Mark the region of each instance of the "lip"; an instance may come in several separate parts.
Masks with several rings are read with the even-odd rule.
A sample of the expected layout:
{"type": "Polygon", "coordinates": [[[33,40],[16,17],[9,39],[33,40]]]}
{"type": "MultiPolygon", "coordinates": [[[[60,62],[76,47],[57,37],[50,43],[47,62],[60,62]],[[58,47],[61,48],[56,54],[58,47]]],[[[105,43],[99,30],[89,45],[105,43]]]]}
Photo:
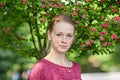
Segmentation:
{"type": "Polygon", "coordinates": [[[65,49],[66,48],[68,47],[65,45],[60,45],[60,47],[65,49]]]}

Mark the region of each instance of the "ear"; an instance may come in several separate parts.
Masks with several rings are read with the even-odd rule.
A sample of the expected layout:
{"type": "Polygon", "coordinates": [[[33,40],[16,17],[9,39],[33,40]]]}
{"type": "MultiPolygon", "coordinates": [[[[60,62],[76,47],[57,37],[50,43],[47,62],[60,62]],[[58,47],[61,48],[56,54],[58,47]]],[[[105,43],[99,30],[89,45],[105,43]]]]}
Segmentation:
{"type": "Polygon", "coordinates": [[[48,30],[47,32],[48,40],[51,40],[51,32],[48,30]]]}

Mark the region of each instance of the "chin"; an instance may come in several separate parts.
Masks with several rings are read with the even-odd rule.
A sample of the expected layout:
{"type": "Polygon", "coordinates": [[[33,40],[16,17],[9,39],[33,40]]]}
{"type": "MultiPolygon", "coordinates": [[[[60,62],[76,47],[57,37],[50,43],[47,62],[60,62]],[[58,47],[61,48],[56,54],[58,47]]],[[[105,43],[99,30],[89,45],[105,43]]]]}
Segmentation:
{"type": "Polygon", "coordinates": [[[62,53],[66,53],[68,51],[66,50],[59,50],[58,52],[62,53]]]}

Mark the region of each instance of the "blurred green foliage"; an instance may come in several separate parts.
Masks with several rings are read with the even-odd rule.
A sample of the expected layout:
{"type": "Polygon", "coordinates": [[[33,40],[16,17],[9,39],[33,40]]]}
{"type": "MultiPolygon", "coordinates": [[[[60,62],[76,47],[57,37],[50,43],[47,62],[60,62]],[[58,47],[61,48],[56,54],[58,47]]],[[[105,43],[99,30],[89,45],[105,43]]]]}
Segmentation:
{"type": "Polygon", "coordinates": [[[110,66],[114,66],[115,64],[117,69],[120,65],[119,64],[119,56],[120,50],[119,52],[120,46],[119,47],[120,37],[120,15],[119,17],[120,11],[120,1],[118,0],[104,0],[102,3],[102,0],[91,0],[87,2],[87,0],[75,0],[75,3],[71,0],[67,0],[66,2],[61,2],[61,0],[50,1],[38,0],[23,0],[19,1],[13,0],[1,0],[0,3],[0,78],[1,80],[5,80],[6,76],[10,70],[14,67],[13,71],[16,70],[16,71],[20,69],[22,70],[26,69],[25,65],[27,65],[27,59],[31,59],[31,57],[35,57],[38,60],[42,58],[42,57],[46,55],[49,48],[47,39],[46,34],[46,30],[50,21],[52,17],[56,15],[64,12],[70,16],[72,16],[73,21],[75,22],[76,32],[76,40],[72,47],[67,54],[68,54],[68,58],[77,62],[80,64],[83,72],[89,72],[106,71],[110,71],[111,68],[107,68],[110,66]],[[90,56],[97,55],[105,55],[103,54],[111,55],[111,56],[108,60],[108,57],[98,61],[99,65],[96,67],[97,62],[94,62],[94,61],[98,60],[90,56]],[[100,40],[102,36],[103,40],[100,40]],[[100,64],[100,63],[104,63],[105,64],[100,64]],[[110,69],[108,70],[105,69],[110,69]]]}
{"type": "Polygon", "coordinates": [[[92,54],[102,54],[107,53],[105,54],[113,53],[114,43],[116,42],[120,42],[120,25],[119,20],[120,22],[120,15],[119,17],[120,11],[120,4],[118,0],[109,1],[95,1],[93,0],[89,1],[83,0],[79,1],[77,0],[73,1],[69,0],[65,2],[60,1],[62,0],[53,1],[35,0],[37,1],[31,0],[24,0],[20,1],[12,0],[14,1],[6,0],[2,0],[0,3],[0,31],[0,46],[2,47],[11,49],[17,52],[22,55],[26,56],[27,57],[31,57],[33,56],[39,59],[45,56],[47,53],[49,49],[49,44],[47,40],[46,31],[47,27],[49,27],[48,25],[52,17],[56,15],[56,14],[65,13],[72,17],[73,21],[75,22],[76,32],[76,40],[72,47],[69,51],[68,55],[72,55],[72,52],[76,58],[77,57],[78,57],[86,55],[86,53],[92,52],[92,54]],[[21,29],[28,30],[24,32],[28,32],[27,35],[30,35],[27,38],[25,33],[21,33],[24,31],[18,31],[21,29]]]}

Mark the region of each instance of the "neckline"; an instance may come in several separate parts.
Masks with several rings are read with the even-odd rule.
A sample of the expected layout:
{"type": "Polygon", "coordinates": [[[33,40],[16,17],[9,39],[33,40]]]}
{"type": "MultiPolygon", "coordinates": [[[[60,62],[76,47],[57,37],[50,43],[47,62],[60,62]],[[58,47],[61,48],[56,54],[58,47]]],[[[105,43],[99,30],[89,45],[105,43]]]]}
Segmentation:
{"type": "Polygon", "coordinates": [[[72,66],[70,67],[65,66],[54,63],[44,58],[42,60],[53,65],[58,66],[56,67],[68,68],[70,69],[73,68],[74,64],[72,61],[72,66]]]}

